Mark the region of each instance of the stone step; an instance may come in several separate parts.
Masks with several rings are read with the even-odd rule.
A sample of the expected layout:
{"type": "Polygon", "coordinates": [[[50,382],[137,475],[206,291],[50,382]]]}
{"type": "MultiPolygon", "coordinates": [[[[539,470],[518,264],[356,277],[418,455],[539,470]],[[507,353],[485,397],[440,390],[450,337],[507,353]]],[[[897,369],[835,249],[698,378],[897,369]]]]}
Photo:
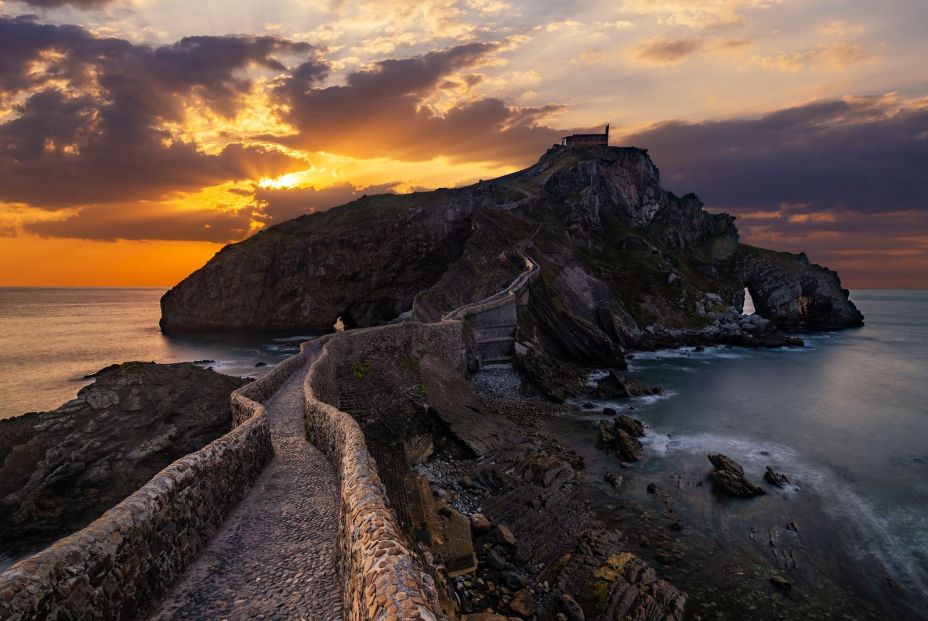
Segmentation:
{"type": "Polygon", "coordinates": [[[511,342],[515,341],[515,336],[500,336],[498,337],[484,338],[480,338],[476,339],[476,343],[479,345],[481,344],[503,342],[511,342]]]}
{"type": "Polygon", "coordinates": [[[498,357],[492,358],[480,359],[480,364],[512,363],[512,356],[506,357],[498,357]]]}

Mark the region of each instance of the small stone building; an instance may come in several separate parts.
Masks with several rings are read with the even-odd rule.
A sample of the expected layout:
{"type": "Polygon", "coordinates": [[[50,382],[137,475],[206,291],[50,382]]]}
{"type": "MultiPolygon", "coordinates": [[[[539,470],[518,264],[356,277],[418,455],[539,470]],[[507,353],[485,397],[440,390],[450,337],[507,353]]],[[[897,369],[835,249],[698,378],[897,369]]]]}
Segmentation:
{"type": "Polygon", "coordinates": [[[576,134],[564,137],[561,144],[565,146],[608,146],[609,136],[609,125],[605,125],[605,132],[601,134],[576,134]]]}

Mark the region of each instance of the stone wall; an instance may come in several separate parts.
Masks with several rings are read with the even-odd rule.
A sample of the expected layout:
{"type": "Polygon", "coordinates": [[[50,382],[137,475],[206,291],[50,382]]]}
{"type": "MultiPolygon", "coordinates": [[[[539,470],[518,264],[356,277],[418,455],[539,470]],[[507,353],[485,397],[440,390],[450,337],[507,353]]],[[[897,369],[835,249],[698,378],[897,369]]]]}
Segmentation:
{"type": "Polygon", "coordinates": [[[343,603],[347,621],[376,621],[402,619],[418,619],[429,621],[443,618],[432,578],[428,575],[401,529],[389,502],[374,461],[368,451],[362,430],[352,417],[328,403],[337,399],[336,362],[342,356],[378,351],[391,352],[397,357],[415,348],[442,356],[463,371],[466,365],[462,322],[450,321],[437,324],[404,323],[328,336],[303,345],[308,357],[313,361],[305,383],[307,435],[332,462],[339,480],[340,492],[340,521],[338,531],[340,571],[343,581],[343,603]]]}
{"type": "Polygon", "coordinates": [[[260,402],[266,400],[306,360],[302,353],[285,360],[263,378],[231,393],[234,429],[203,448],[172,463],[138,490],[84,529],[19,562],[0,575],[0,619],[126,619],[141,616],[154,605],[205,546],[273,455],[267,412],[260,402]]]}

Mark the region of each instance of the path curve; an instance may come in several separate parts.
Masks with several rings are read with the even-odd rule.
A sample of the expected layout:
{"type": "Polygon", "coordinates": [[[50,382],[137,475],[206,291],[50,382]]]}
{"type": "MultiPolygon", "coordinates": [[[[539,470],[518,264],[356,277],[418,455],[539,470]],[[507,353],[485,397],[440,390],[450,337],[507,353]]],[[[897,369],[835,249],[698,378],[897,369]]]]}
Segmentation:
{"type": "Polygon", "coordinates": [[[188,569],[151,618],[158,621],[189,619],[300,619],[316,621],[338,621],[342,619],[341,587],[336,561],[339,492],[333,469],[322,453],[305,439],[303,423],[303,382],[310,366],[309,362],[294,373],[274,396],[264,404],[268,413],[275,456],[208,546],[188,569]]]}

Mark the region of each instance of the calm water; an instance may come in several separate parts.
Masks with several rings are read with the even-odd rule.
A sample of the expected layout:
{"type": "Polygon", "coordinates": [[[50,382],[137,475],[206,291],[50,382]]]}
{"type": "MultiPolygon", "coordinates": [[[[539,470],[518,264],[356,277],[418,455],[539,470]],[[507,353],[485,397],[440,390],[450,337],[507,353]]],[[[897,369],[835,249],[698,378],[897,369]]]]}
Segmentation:
{"type": "MultiPolygon", "coordinates": [[[[689,560],[663,568],[671,579],[695,591],[710,583],[725,589],[703,595],[699,610],[704,618],[813,618],[809,608],[817,598],[828,610],[840,605],[851,618],[928,618],[928,292],[853,291],[852,297],[867,317],[864,328],[805,336],[809,347],[799,350],[707,349],[642,353],[631,360],[631,373],[646,382],[669,389],[665,397],[634,399],[632,413],[652,427],[646,441],[649,456],[643,463],[619,472],[626,476],[626,488],[618,495],[601,482],[603,470],[617,470],[614,458],[588,448],[600,414],[579,409],[573,419],[555,423],[553,430],[587,457],[589,482],[597,488],[592,500],[606,517],[636,517],[650,533],[666,527],[665,522],[682,518],[684,531],[667,536],[666,546],[689,560]],[[705,455],[719,451],[741,462],[748,476],[760,483],[766,465],[788,474],[794,486],[757,499],[726,501],[712,496],[706,478],[711,469],[705,455]],[[775,573],[794,582],[789,598],[779,597],[768,580],[775,573]],[[653,480],[670,492],[672,503],[664,504],[643,488],[653,480]],[[636,508],[623,509],[622,497],[635,500],[636,508]],[[799,527],[799,534],[785,527],[793,520],[799,527]]],[[[627,402],[611,404],[620,409],[628,408],[627,402]]]]}
{"type": "Polygon", "coordinates": [[[0,288],[0,419],[27,412],[52,409],[73,398],[80,387],[88,383],[83,377],[110,364],[133,360],[167,362],[214,360],[209,366],[224,374],[256,377],[266,372],[268,368],[296,351],[301,334],[247,334],[221,333],[191,337],[165,337],[158,328],[160,313],[159,300],[165,289],[0,288]],[[255,367],[261,361],[269,366],[255,367]]]}

